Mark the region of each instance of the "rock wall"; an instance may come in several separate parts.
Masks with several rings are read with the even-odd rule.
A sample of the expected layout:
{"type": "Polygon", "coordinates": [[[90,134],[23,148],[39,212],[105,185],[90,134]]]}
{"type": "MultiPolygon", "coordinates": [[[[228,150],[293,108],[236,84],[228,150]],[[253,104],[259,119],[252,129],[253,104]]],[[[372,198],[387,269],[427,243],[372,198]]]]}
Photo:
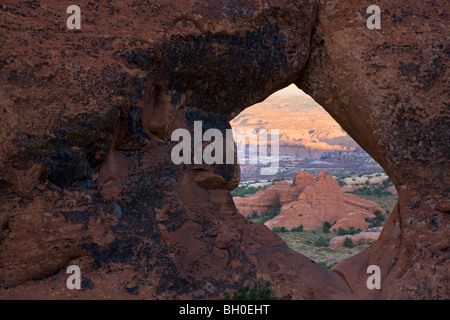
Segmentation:
{"type": "Polygon", "coordinates": [[[450,237],[449,192],[449,109],[448,88],[445,84],[448,78],[449,44],[444,35],[449,33],[448,19],[449,8],[445,1],[428,1],[420,2],[404,0],[394,2],[383,0],[376,3],[381,8],[381,30],[366,28],[367,6],[365,2],[356,0],[344,1],[320,1],[319,12],[312,39],[312,48],[307,68],[297,83],[299,87],[309,94],[331,114],[341,125],[384,169],[397,187],[399,200],[377,243],[366,251],[337,265],[334,270],[344,277],[354,293],[363,298],[377,299],[449,298],[450,237]],[[382,277],[382,290],[367,291],[365,271],[371,264],[380,266],[382,277]]]}
{"type": "Polygon", "coordinates": [[[233,290],[260,279],[271,280],[275,296],[290,299],[373,298],[448,298],[449,211],[448,198],[448,103],[442,83],[447,79],[448,46],[446,42],[448,11],[445,1],[378,1],[383,13],[382,31],[366,29],[364,15],[366,4],[359,1],[278,0],[270,1],[191,1],[77,1],[82,10],[82,30],[66,30],[66,10],[59,0],[15,2],[8,0],[2,2],[0,65],[0,299],[17,298],[75,299],[80,298],[128,298],[132,299],[221,298],[226,290],[233,290]],[[184,127],[192,133],[194,120],[203,120],[203,129],[215,128],[225,133],[231,119],[246,107],[260,101],[294,81],[317,100],[339,122],[348,133],[384,167],[399,190],[399,202],[375,247],[327,271],[289,248],[265,227],[251,223],[237,213],[229,192],[240,182],[238,165],[175,165],[170,159],[172,131],[184,127]],[[383,273],[382,291],[369,292],[365,286],[367,264],[379,264],[383,273]],[[82,268],[82,290],[66,289],[66,266],[77,263],[82,268]]]}
{"type": "Polygon", "coordinates": [[[270,280],[275,296],[288,299],[349,298],[353,296],[342,278],[289,249],[280,238],[263,226],[250,223],[237,212],[229,192],[239,184],[239,165],[174,165],[170,155],[176,143],[171,141],[171,132],[182,127],[194,133],[194,121],[203,121],[203,132],[212,127],[225,134],[231,120],[237,113],[297,79],[308,60],[310,38],[317,10],[317,1],[223,2],[198,1],[194,7],[187,1],[142,1],[131,3],[119,1],[77,2],[82,9],[82,30],[67,30],[65,24],[68,17],[59,0],[42,3],[6,1],[2,4],[0,114],[0,167],[1,205],[0,298],[46,298],[50,299],[103,298],[145,299],[222,298],[224,293],[259,280],[270,280]],[[80,265],[83,278],[81,290],[67,290],[65,269],[72,264],[80,265]]]}
{"type": "Polygon", "coordinates": [[[289,192],[291,188],[290,184],[286,181],[281,181],[263,190],[260,190],[250,197],[233,197],[233,200],[237,209],[239,213],[246,217],[251,216],[255,212],[261,215],[270,211],[276,208],[276,209],[280,208],[281,204],[280,198],[282,194],[289,192]]]}
{"type": "Polygon", "coordinates": [[[271,229],[275,227],[284,227],[289,230],[302,226],[306,230],[311,230],[323,228],[325,222],[330,222],[332,231],[338,231],[340,227],[346,229],[352,228],[365,230],[369,225],[364,218],[375,218],[374,212],[378,210],[385,215],[383,208],[379,204],[360,198],[355,195],[343,193],[337,180],[330,175],[326,175],[326,171],[320,171],[317,176],[315,182],[313,177],[307,173],[303,172],[299,172],[294,179],[294,186],[283,195],[291,195],[301,187],[301,189],[296,198],[291,201],[283,203],[280,214],[265,223],[265,225],[271,229]]]}

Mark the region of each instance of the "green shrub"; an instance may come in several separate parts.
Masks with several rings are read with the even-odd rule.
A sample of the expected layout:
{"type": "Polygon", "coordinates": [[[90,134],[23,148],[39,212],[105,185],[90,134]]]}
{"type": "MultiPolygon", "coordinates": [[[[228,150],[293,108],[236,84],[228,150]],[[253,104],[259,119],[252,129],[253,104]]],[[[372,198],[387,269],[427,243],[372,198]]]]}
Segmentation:
{"type": "Polygon", "coordinates": [[[257,211],[253,211],[252,214],[252,218],[254,218],[254,219],[259,217],[259,215],[257,211]]]}
{"type": "Polygon", "coordinates": [[[328,233],[331,231],[329,231],[331,227],[331,226],[330,222],[326,221],[325,220],[323,227],[323,231],[324,233],[328,233]]]}
{"type": "Polygon", "coordinates": [[[274,227],[272,230],[273,232],[278,233],[285,233],[289,231],[283,226],[284,227],[274,227]]]}
{"type": "MultiPolygon", "coordinates": [[[[348,230],[341,227],[340,227],[337,232],[337,234],[341,236],[346,235],[353,235],[361,232],[361,229],[359,229],[355,230],[354,227],[350,227],[348,230]]],[[[367,217],[366,219],[368,219],[367,217]]]]}
{"type": "Polygon", "coordinates": [[[265,223],[266,221],[270,220],[276,216],[280,214],[280,208],[277,207],[273,205],[269,211],[263,214],[263,218],[261,222],[261,223],[265,223]]]}
{"type": "Polygon", "coordinates": [[[384,216],[380,210],[376,210],[374,213],[376,217],[377,220],[381,222],[384,222],[385,221],[385,217],[384,216]]]}
{"type": "Polygon", "coordinates": [[[374,213],[376,217],[374,218],[376,219],[365,218],[365,221],[369,223],[370,223],[369,228],[379,227],[382,226],[384,221],[385,221],[385,217],[384,216],[380,210],[376,210],[374,213]]]}
{"type": "Polygon", "coordinates": [[[314,241],[314,246],[317,247],[328,247],[329,245],[329,239],[323,236],[319,236],[319,238],[316,238],[314,241]]]}
{"type": "Polygon", "coordinates": [[[353,248],[354,246],[353,241],[350,239],[352,238],[346,237],[344,241],[344,246],[348,248],[353,248]]]}
{"type": "Polygon", "coordinates": [[[333,262],[329,263],[325,262],[321,261],[323,262],[318,262],[316,263],[323,267],[327,269],[331,269],[333,267],[337,264],[337,262],[333,262]]]}
{"type": "Polygon", "coordinates": [[[231,295],[227,291],[225,294],[225,300],[278,300],[272,293],[270,287],[270,282],[266,281],[262,285],[258,280],[251,289],[248,285],[240,288],[231,295]]]}

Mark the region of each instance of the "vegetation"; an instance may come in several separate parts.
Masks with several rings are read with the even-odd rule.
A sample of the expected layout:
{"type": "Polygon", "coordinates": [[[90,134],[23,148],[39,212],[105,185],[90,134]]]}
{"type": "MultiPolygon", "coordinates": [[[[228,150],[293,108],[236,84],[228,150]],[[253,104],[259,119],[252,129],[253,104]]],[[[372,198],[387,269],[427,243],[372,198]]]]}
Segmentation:
{"type": "Polygon", "coordinates": [[[331,226],[330,222],[326,221],[325,220],[323,227],[323,229],[322,229],[324,233],[328,233],[331,231],[329,231],[331,227],[331,226]]]}
{"type": "Polygon", "coordinates": [[[303,232],[293,232],[279,233],[279,235],[287,244],[292,249],[310,258],[319,264],[326,268],[328,266],[330,269],[335,264],[359,253],[370,246],[370,244],[354,245],[354,248],[340,247],[333,248],[329,246],[315,246],[315,244],[328,244],[328,239],[330,239],[336,234],[327,233],[323,233],[322,228],[315,230],[303,230],[303,232]],[[316,240],[321,237],[326,239],[316,240]]]}
{"type": "Polygon", "coordinates": [[[231,295],[227,291],[225,294],[225,300],[278,300],[272,293],[270,287],[270,283],[271,282],[267,281],[262,284],[259,281],[255,283],[253,287],[245,286],[241,287],[235,292],[231,295]]]}
{"type": "Polygon", "coordinates": [[[277,206],[272,206],[270,210],[267,212],[262,214],[262,220],[261,218],[258,222],[262,224],[280,214],[280,208],[275,207],[277,206]]]}
{"type": "Polygon", "coordinates": [[[346,235],[353,235],[361,232],[363,230],[359,229],[355,230],[354,227],[350,227],[348,230],[340,227],[337,232],[337,235],[341,236],[346,235]]]}
{"type": "Polygon", "coordinates": [[[354,246],[352,239],[348,237],[346,237],[344,241],[344,246],[348,248],[353,248],[354,246]]]}
{"type": "Polygon", "coordinates": [[[300,225],[300,226],[296,228],[292,228],[291,231],[292,232],[302,232],[303,230],[303,225],[300,225]]]}
{"type": "Polygon", "coordinates": [[[319,236],[319,238],[315,239],[313,243],[315,247],[328,247],[330,239],[329,239],[324,236],[319,236]]]}
{"type": "Polygon", "coordinates": [[[231,191],[231,195],[234,197],[245,197],[250,196],[261,190],[263,190],[267,188],[269,186],[260,186],[256,187],[252,186],[247,187],[245,186],[241,186],[231,191]]]}
{"type": "Polygon", "coordinates": [[[338,262],[331,262],[329,263],[325,261],[321,261],[316,264],[318,264],[323,267],[327,269],[330,269],[335,266],[338,262]]]}
{"type": "Polygon", "coordinates": [[[380,210],[376,210],[374,213],[376,217],[375,219],[365,218],[365,221],[369,223],[370,223],[369,228],[379,227],[382,226],[385,220],[385,218],[381,211],[380,210]]]}
{"type": "Polygon", "coordinates": [[[383,184],[380,188],[380,186],[374,185],[368,185],[363,187],[349,192],[350,193],[357,195],[373,195],[378,197],[389,196],[392,194],[384,190],[385,188],[383,184]]]}
{"type": "Polygon", "coordinates": [[[279,233],[284,233],[289,231],[283,226],[284,227],[275,227],[271,230],[274,232],[279,233]]]}

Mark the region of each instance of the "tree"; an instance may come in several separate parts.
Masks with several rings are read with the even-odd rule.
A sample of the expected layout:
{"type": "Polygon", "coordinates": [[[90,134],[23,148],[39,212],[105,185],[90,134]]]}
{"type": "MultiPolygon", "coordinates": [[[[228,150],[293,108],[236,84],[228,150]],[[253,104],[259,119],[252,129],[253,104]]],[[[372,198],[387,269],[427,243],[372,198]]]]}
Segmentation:
{"type": "Polygon", "coordinates": [[[328,233],[331,231],[329,231],[331,227],[331,226],[330,222],[326,221],[325,220],[323,227],[323,231],[324,233],[328,233]]]}
{"type": "Polygon", "coordinates": [[[348,237],[346,237],[344,241],[344,246],[349,248],[353,248],[354,246],[352,239],[348,237]]]}

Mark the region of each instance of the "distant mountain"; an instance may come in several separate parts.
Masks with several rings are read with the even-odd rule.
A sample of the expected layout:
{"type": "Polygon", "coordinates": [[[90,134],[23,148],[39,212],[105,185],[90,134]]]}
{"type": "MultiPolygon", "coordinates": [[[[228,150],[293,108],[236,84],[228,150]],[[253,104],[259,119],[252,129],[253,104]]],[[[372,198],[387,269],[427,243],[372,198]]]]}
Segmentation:
{"type": "MultiPolygon", "coordinates": [[[[235,140],[242,143],[250,129],[257,131],[264,129],[270,130],[278,129],[280,135],[279,139],[280,145],[279,149],[280,169],[274,177],[285,179],[293,175],[301,169],[315,175],[321,170],[325,170],[331,174],[338,176],[350,175],[364,173],[383,172],[382,168],[353,140],[325,110],[310,97],[298,89],[289,87],[290,90],[281,91],[267,98],[264,102],[251,106],[235,117],[230,123],[233,129],[235,140]]],[[[248,159],[253,158],[255,152],[238,144],[238,154],[240,159],[244,159],[241,163],[241,177],[242,181],[268,178],[260,175],[260,169],[265,165],[257,164],[249,164],[248,159]]]]}
{"type": "MultiPolygon", "coordinates": [[[[280,144],[286,146],[305,147],[303,148],[311,149],[345,151],[352,151],[360,148],[357,144],[322,107],[315,102],[312,98],[305,94],[296,96],[279,96],[273,95],[263,102],[255,105],[248,108],[242,113],[232,120],[231,124],[237,138],[248,129],[278,129],[280,133],[280,144]]],[[[317,153],[314,158],[318,158],[321,154],[317,153]]]]}

